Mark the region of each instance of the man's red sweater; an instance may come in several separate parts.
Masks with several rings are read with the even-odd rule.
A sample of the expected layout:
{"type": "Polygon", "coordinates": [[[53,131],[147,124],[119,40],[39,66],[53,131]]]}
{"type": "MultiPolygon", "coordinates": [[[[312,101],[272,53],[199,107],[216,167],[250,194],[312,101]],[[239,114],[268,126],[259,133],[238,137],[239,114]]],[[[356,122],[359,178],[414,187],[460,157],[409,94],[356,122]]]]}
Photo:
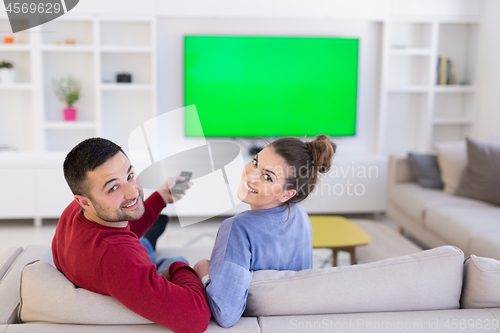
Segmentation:
{"type": "Polygon", "coordinates": [[[184,262],[176,262],[171,265],[169,270],[171,282],[157,273],[156,266],[147,255],[147,250],[141,244],[139,239],[157,219],[161,211],[166,205],[162,197],[156,191],[145,202],[145,213],[141,219],[129,222],[128,226],[124,228],[107,227],[91,221],[85,218],[78,203],[74,201],[65,209],[58,223],[52,245],[52,252],[55,265],[63,274],[77,286],[104,295],[109,295],[115,298],[129,309],[147,319],[178,332],[202,332],[206,330],[211,317],[204,288],[195,272],[184,262]]]}

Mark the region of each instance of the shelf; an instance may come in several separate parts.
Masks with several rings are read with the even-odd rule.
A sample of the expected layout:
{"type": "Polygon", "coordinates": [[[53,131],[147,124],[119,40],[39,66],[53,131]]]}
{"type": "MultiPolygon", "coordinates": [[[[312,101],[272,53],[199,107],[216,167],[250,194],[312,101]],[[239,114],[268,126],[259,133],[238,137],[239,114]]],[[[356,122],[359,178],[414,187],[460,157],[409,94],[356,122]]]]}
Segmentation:
{"type": "Polygon", "coordinates": [[[43,45],[41,49],[46,52],[93,52],[95,48],[91,45],[70,45],[63,44],[59,45],[43,45]]]}
{"type": "Polygon", "coordinates": [[[390,48],[393,49],[397,48],[420,49],[431,49],[432,29],[432,22],[411,22],[393,21],[390,27],[390,48]]]}
{"type": "Polygon", "coordinates": [[[29,44],[0,44],[0,51],[30,51],[31,48],[29,44]]]}
{"type": "Polygon", "coordinates": [[[150,84],[128,83],[104,83],[100,85],[101,90],[106,91],[149,91],[153,89],[153,86],[150,84]]]}
{"type": "Polygon", "coordinates": [[[127,73],[131,75],[133,84],[150,84],[153,79],[152,65],[153,57],[153,53],[111,53],[101,53],[101,82],[116,83],[116,75],[120,73],[127,73]]]}
{"type": "Polygon", "coordinates": [[[131,21],[125,22],[121,20],[102,20],[100,26],[100,45],[103,47],[109,47],[112,49],[119,47],[129,48],[130,47],[141,47],[146,49],[150,48],[153,44],[152,34],[153,30],[153,24],[151,20],[141,21],[131,21]]]}
{"type": "Polygon", "coordinates": [[[114,53],[148,53],[153,51],[151,46],[144,46],[140,45],[142,46],[101,46],[100,49],[101,52],[114,53]]]}
{"type": "Polygon", "coordinates": [[[434,87],[435,92],[438,93],[472,93],[476,91],[476,90],[475,86],[465,85],[438,85],[434,87]]]}
{"type": "Polygon", "coordinates": [[[28,83],[17,83],[9,85],[1,84],[0,82],[0,91],[27,91],[32,89],[32,85],[28,83]]]}
{"type": "Polygon", "coordinates": [[[92,18],[87,19],[83,18],[82,19],[68,20],[53,20],[43,24],[40,28],[42,32],[48,32],[41,34],[41,40],[42,46],[62,45],[71,46],[89,46],[95,44],[94,35],[94,22],[92,18]],[[76,44],[65,44],[65,40],[73,40],[76,44]]]}
{"type": "Polygon", "coordinates": [[[387,92],[390,93],[424,93],[429,92],[431,88],[429,86],[423,85],[408,85],[404,86],[394,86],[387,88],[387,92]]]}
{"type": "Polygon", "coordinates": [[[46,129],[65,129],[63,130],[72,129],[95,129],[97,126],[95,122],[75,121],[52,121],[48,122],[44,122],[46,123],[44,125],[46,129]]]}
{"type": "Polygon", "coordinates": [[[436,16],[413,16],[390,15],[384,28],[384,38],[382,82],[379,129],[379,151],[387,154],[402,153],[412,150],[429,151],[435,141],[461,140],[471,134],[476,118],[478,86],[472,84],[477,81],[476,76],[479,22],[477,18],[460,17],[448,19],[436,16]],[[436,66],[438,57],[445,57],[451,60],[457,84],[449,85],[436,85],[436,66]],[[463,85],[457,83],[473,83],[463,85]]]}
{"type": "Polygon", "coordinates": [[[433,124],[436,125],[472,125],[474,121],[474,119],[470,118],[462,118],[459,117],[455,118],[434,118],[433,120],[433,124]]]}
{"type": "Polygon", "coordinates": [[[84,17],[66,17],[48,22],[28,33],[15,34],[13,44],[3,44],[3,37],[10,28],[7,16],[0,19],[0,59],[14,63],[15,79],[13,84],[0,84],[0,144],[18,147],[19,152],[34,152],[39,153],[66,152],[86,138],[107,135],[125,147],[128,141],[128,133],[138,126],[156,115],[157,106],[156,93],[157,78],[156,45],[156,17],[143,18],[117,17],[104,18],[93,15],[84,17]],[[60,101],[55,91],[55,81],[66,76],[72,76],[80,82],[81,88],[80,98],[75,105],[77,112],[77,121],[64,121],[64,103],[60,101]],[[121,73],[132,74],[132,83],[116,83],[116,76],[121,73]],[[115,127],[117,120],[124,126],[115,127]],[[66,44],[71,39],[75,44],[66,44]]]}
{"type": "Polygon", "coordinates": [[[405,56],[403,55],[410,56],[429,56],[433,53],[431,49],[419,48],[396,48],[392,47],[394,48],[390,48],[389,53],[391,55],[398,55],[405,56]]]}
{"type": "Polygon", "coordinates": [[[429,55],[409,55],[403,56],[392,54],[388,54],[388,60],[390,64],[390,69],[387,73],[387,84],[392,87],[399,86],[418,86],[429,85],[431,72],[429,69],[430,63],[434,64],[434,62],[429,55]]]}

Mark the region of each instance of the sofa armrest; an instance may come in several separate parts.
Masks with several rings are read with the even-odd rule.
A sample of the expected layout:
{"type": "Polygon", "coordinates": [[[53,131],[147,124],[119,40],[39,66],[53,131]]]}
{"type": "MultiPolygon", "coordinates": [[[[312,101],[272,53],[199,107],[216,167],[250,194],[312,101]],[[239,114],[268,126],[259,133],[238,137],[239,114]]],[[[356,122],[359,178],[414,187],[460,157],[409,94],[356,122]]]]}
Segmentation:
{"type": "Polygon", "coordinates": [[[29,263],[38,260],[51,261],[51,250],[49,246],[28,246],[15,258],[0,282],[0,325],[5,324],[10,324],[19,323],[18,314],[17,312],[20,304],[20,278],[22,269],[29,263]]]}
{"type": "Polygon", "coordinates": [[[13,247],[6,250],[0,254],[0,282],[11,266],[12,264],[22,251],[22,247],[13,247]]]}
{"type": "Polygon", "coordinates": [[[407,182],[416,181],[416,180],[411,171],[408,161],[407,157],[398,156],[390,156],[389,165],[389,175],[388,179],[389,183],[389,186],[402,182],[407,182]]]}

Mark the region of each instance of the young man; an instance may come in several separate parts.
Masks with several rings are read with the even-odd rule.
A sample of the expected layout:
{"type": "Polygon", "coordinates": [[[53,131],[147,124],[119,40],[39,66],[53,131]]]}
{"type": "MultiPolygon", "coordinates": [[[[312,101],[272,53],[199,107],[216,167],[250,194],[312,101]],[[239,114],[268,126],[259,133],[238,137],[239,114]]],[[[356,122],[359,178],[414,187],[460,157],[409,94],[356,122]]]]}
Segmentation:
{"type": "Polygon", "coordinates": [[[79,143],[66,157],[63,167],[66,180],[74,195],[75,200],[65,209],[58,223],[52,245],[52,250],[55,266],[77,286],[104,295],[111,295],[128,308],[147,319],[178,332],[200,332],[205,331],[210,320],[210,312],[203,286],[194,271],[185,262],[175,262],[158,275],[156,266],[147,255],[146,248],[141,245],[139,239],[157,219],[162,209],[169,203],[175,202],[169,189],[180,177],[171,178],[144,202],[142,189],[136,182],[136,176],[133,167],[121,148],[109,140],[98,138],[92,138],[79,143]]]}

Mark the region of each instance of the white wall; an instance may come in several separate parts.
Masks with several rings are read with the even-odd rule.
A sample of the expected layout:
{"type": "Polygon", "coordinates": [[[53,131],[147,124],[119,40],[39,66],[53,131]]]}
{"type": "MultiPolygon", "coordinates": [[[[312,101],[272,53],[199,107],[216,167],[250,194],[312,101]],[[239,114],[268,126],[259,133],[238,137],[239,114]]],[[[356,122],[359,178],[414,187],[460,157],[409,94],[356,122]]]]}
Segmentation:
{"type": "Polygon", "coordinates": [[[483,17],[480,34],[479,49],[479,69],[478,78],[480,87],[479,104],[478,125],[476,131],[476,135],[478,139],[490,140],[495,137],[500,139],[500,63],[499,59],[500,55],[500,40],[498,36],[500,29],[500,1],[496,0],[485,0],[483,13],[483,17]]]}
{"type": "Polygon", "coordinates": [[[358,80],[357,133],[355,137],[347,138],[334,138],[341,148],[343,153],[356,154],[374,153],[375,149],[377,131],[377,120],[380,72],[381,23],[371,21],[353,20],[331,20],[323,19],[319,20],[279,19],[222,19],[200,18],[164,18],[159,21],[158,45],[159,73],[159,113],[170,111],[184,106],[183,87],[183,35],[233,35],[276,36],[313,36],[352,37],[360,39],[359,69],[358,80]]]}

